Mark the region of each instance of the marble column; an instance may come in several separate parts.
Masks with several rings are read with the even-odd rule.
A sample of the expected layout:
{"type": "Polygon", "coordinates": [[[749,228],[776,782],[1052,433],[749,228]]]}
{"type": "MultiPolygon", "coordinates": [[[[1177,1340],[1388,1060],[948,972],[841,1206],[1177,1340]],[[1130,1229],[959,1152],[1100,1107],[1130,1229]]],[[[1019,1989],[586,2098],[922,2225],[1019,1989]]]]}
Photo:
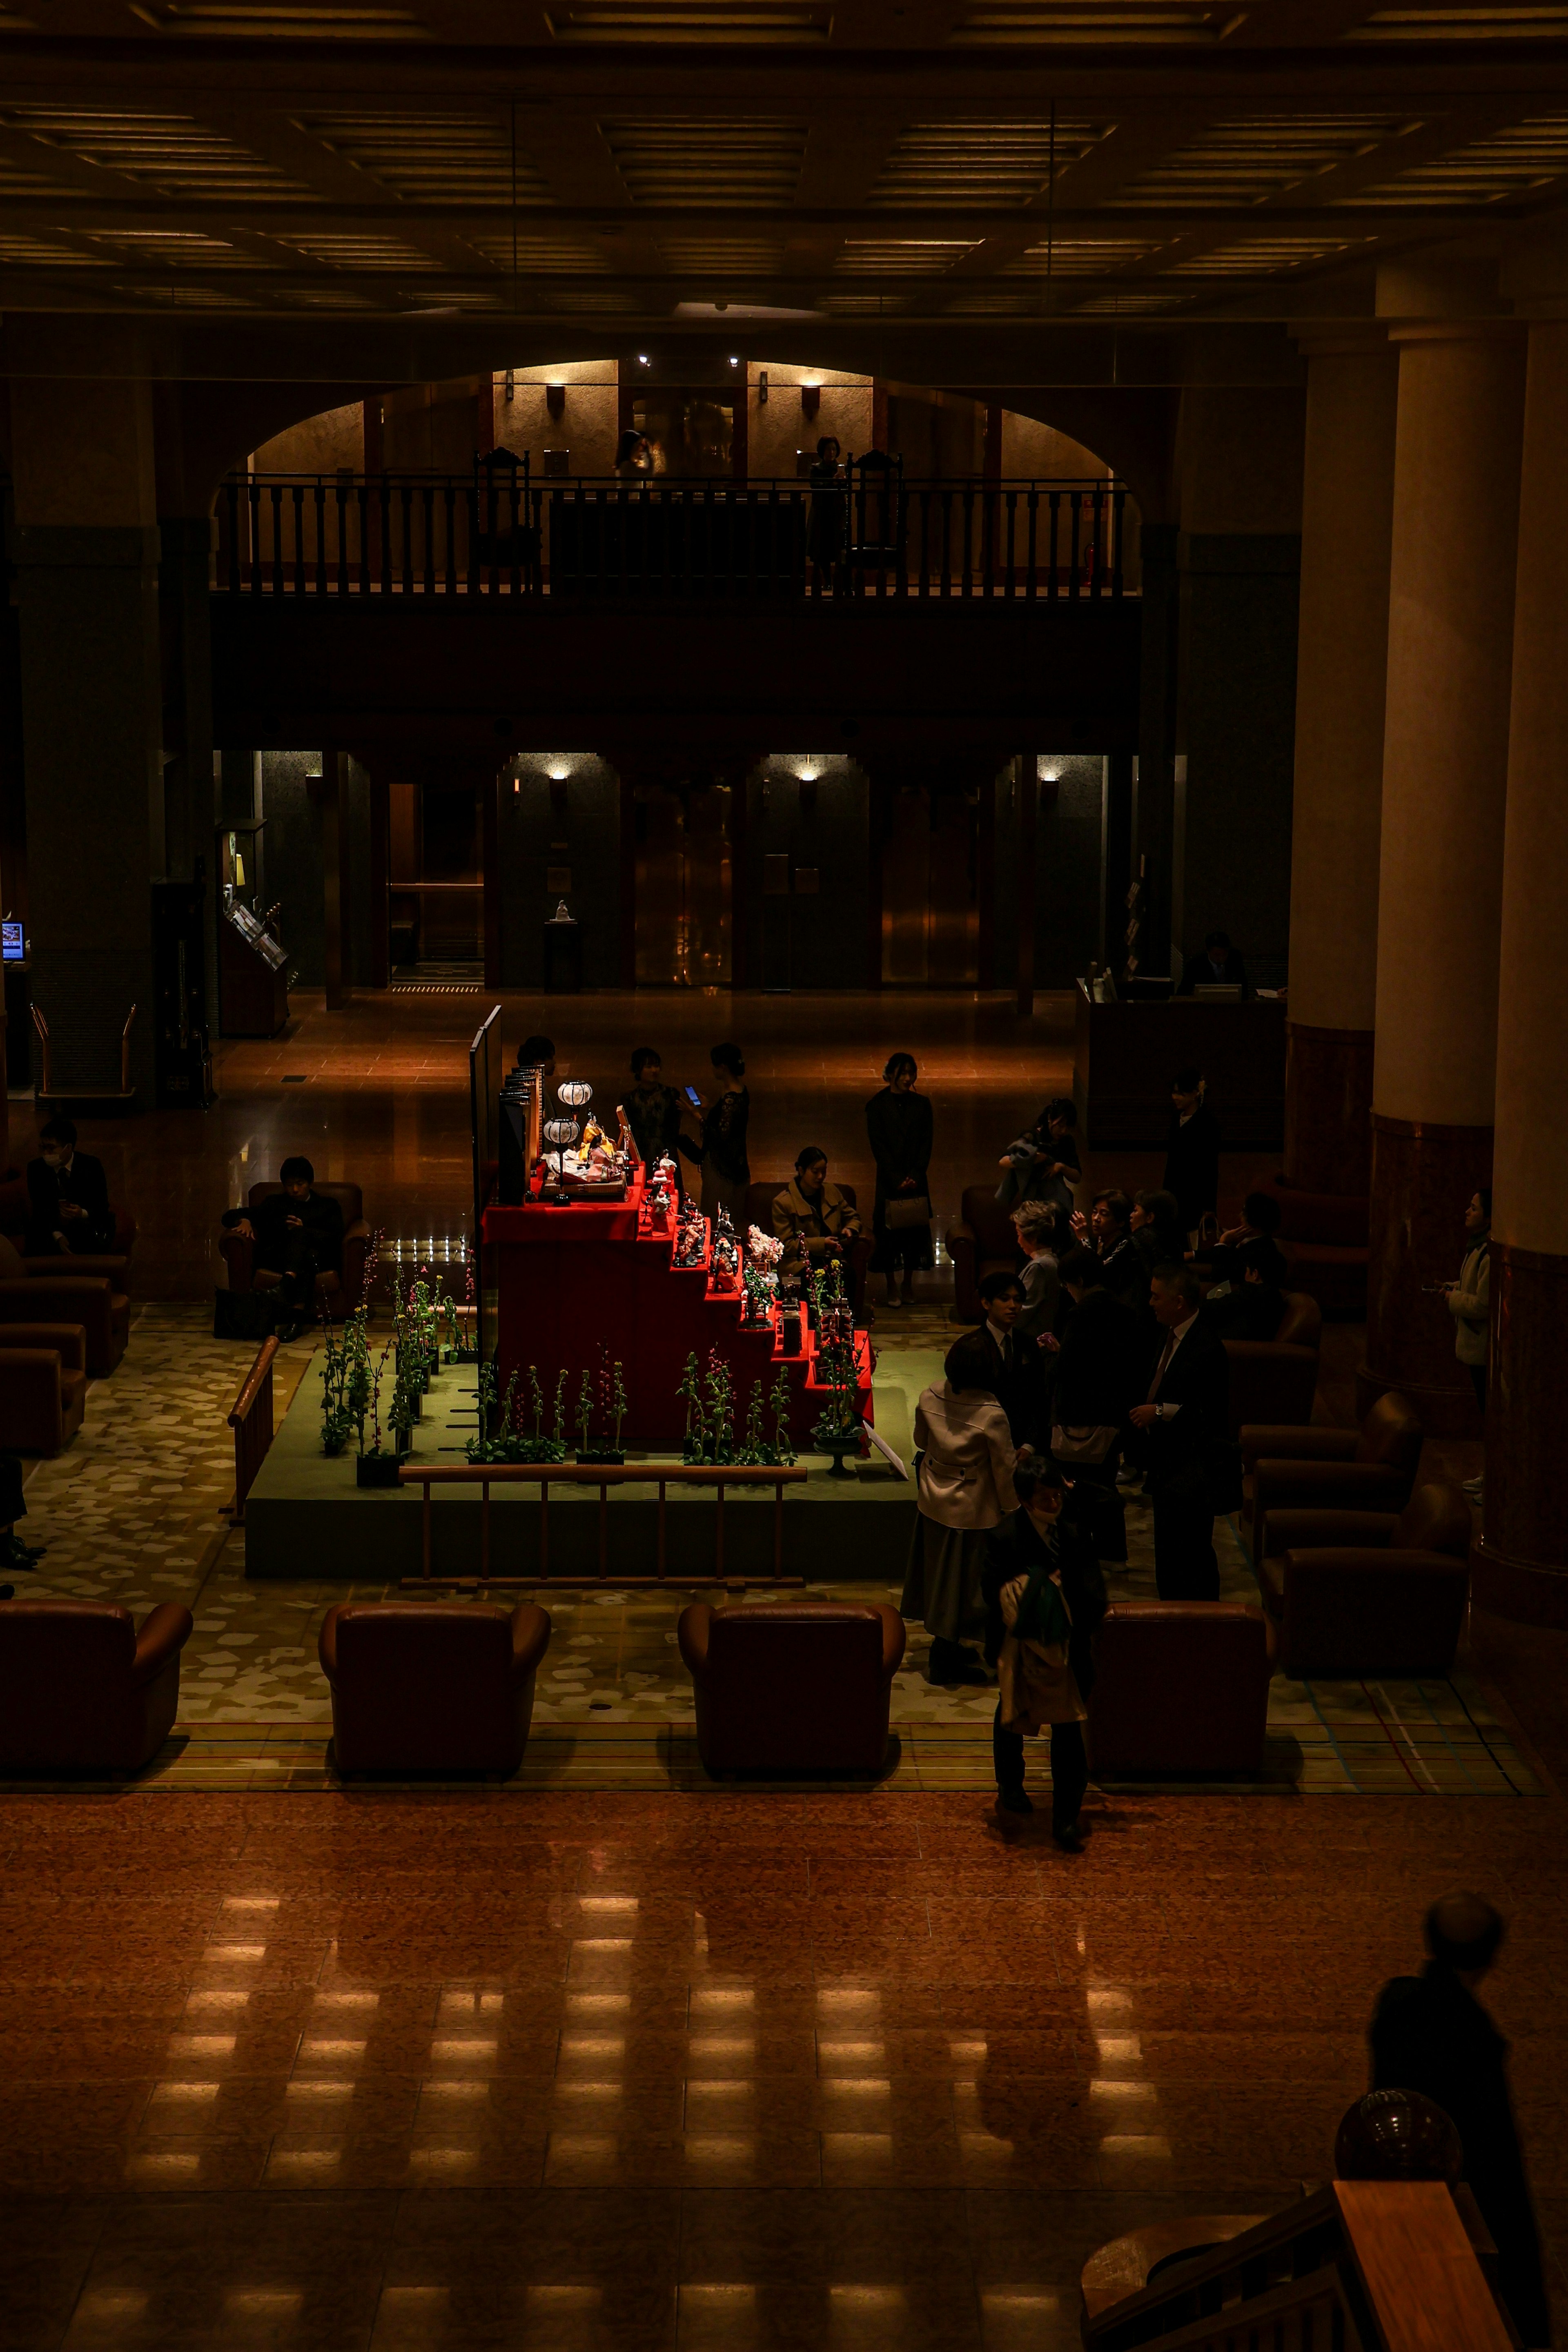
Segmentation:
{"type": "Polygon", "coordinates": [[[1492,1325],[1483,1532],[1475,1559],[1473,1590],[1477,1606],[1521,1621],[1568,1628],[1568,1488],[1560,1465],[1568,1401],[1568,1054],[1560,986],[1564,905],[1568,905],[1568,799],[1563,788],[1563,746],[1568,740],[1568,447],[1562,423],[1568,407],[1568,320],[1537,321],[1530,328],[1517,572],[1499,983],[1493,1236],[1490,1256],[1492,1325]]]}
{"type": "Polygon", "coordinates": [[[1369,1189],[1381,807],[1398,360],[1382,327],[1304,338],[1308,367],[1292,836],[1284,1170],[1289,1182],[1308,1192],[1363,1196],[1369,1189]]]}
{"type": "Polygon", "coordinates": [[[1525,352],[1524,335],[1510,326],[1430,321],[1394,329],[1401,348],[1395,454],[1379,892],[1367,1346],[1356,1385],[1362,1408],[1390,1388],[1409,1395],[1432,1433],[1471,1434],[1480,1426],[1467,1370],[1455,1359],[1453,1321],[1435,1286],[1458,1272],[1465,1203],[1491,1176],[1502,865],[1525,352]]]}

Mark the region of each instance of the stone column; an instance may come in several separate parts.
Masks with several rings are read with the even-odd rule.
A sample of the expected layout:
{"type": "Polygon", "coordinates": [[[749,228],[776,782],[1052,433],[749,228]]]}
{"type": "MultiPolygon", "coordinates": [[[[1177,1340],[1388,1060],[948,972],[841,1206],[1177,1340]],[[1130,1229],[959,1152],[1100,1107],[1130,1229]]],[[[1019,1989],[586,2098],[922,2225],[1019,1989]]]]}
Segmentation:
{"type": "Polygon", "coordinates": [[[129,331],[99,321],[29,316],[8,322],[23,738],[26,773],[33,997],[49,1024],[56,1092],[92,1095],[120,1090],[121,1029],[133,1002],[132,1083],[151,1092],[154,1033],[151,882],[165,866],[157,614],[158,556],[152,401],[139,347],[129,331]]]}
{"type": "MultiPolygon", "coordinates": [[[[1131,814],[1133,871],[1142,860],[1143,877],[1140,930],[1133,949],[1141,975],[1163,975],[1172,971],[1172,896],[1174,831],[1174,771],[1178,693],[1178,526],[1144,522],[1141,536],[1142,580],[1139,741],[1131,814]]],[[[1114,960],[1119,972],[1126,962],[1124,952],[1114,960]]]]}
{"type": "Polygon", "coordinates": [[[1289,1182],[1311,1192],[1364,1196],[1369,1188],[1379,860],[1398,357],[1381,326],[1303,339],[1309,357],[1295,741],[1284,1169],[1289,1182]]]}
{"type": "Polygon", "coordinates": [[[1468,1377],[1454,1355],[1454,1324],[1440,1297],[1426,1290],[1458,1272],[1465,1203],[1491,1176],[1501,882],[1524,370],[1524,338],[1510,327],[1431,321],[1395,329],[1401,347],[1394,478],[1378,925],[1367,1351],[1356,1382],[1361,1408],[1393,1387],[1409,1395],[1433,1433],[1471,1433],[1479,1425],[1468,1377]]]}
{"type": "Polygon", "coordinates": [[[1490,1283],[1492,1326],[1483,1533],[1475,1560],[1473,1590],[1478,1607],[1525,1622],[1568,1627],[1568,1490],[1560,1464],[1568,1412],[1568,1048],[1557,976],[1562,962],[1563,910],[1568,904],[1568,800],[1563,785],[1563,747],[1568,740],[1568,451],[1561,424],[1568,406],[1568,320],[1531,326],[1524,425],[1502,888],[1497,1045],[1496,1136],[1490,1283]]]}

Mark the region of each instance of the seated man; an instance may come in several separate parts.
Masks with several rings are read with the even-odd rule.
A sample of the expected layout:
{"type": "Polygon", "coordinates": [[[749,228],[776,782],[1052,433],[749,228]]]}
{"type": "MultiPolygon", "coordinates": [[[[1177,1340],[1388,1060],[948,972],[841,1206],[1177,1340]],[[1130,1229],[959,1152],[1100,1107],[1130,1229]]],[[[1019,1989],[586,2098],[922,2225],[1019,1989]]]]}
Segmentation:
{"type": "Polygon", "coordinates": [[[774,1234],[785,1244],[779,1270],[782,1289],[794,1293],[798,1289],[808,1263],[821,1274],[831,1262],[844,1262],[848,1247],[860,1234],[860,1220],[839,1189],[827,1181],[827,1155],[818,1147],[807,1146],[797,1155],[795,1180],[774,1198],[772,1213],[774,1234]]]}
{"type": "Polygon", "coordinates": [[[285,1160],[279,1172],[282,1192],[266,1197],[253,1213],[228,1213],[224,1223],[255,1241],[256,1287],[278,1290],[285,1328],[313,1318],[316,1276],[322,1272],[342,1273],[343,1219],[338,1202],[315,1192],[313,1165],[300,1155],[285,1160]]]}
{"type": "Polygon", "coordinates": [[[29,1196],[29,1217],[26,1243],[26,1255],[74,1254],[93,1255],[111,1250],[115,1238],[115,1219],[109,1202],[105,1171],[100,1159],[77,1150],[77,1129],[68,1118],[55,1118],[41,1130],[41,1156],[26,1164],[26,1181],[29,1196]]]}
{"type": "Polygon", "coordinates": [[[1242,958],[1225,931],[1217,929],[1207,935],[1203,954],[1185,957],[1178,995],[1192,995],[1198,986],[1224,985],[1238,987],[1244,999],[1250,999],[1255,993],[1242,958]]]}

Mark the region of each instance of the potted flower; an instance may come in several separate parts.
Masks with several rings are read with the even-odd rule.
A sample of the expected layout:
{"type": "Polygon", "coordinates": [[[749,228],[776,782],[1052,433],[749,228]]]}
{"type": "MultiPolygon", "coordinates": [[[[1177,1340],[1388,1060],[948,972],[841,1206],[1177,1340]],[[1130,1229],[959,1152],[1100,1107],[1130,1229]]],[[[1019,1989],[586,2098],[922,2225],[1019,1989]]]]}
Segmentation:
{"type": "Polygon", "coordinates": [[[396,1485],[399,1467],[410,1450],[409,1423],[405,1400],[399,1396],[403,1378],[396,1367],[395,1340],[390,1340],[375,1362],[369,1381],[368,1416],[371,1426],[371,1444],[367,1450],[364,1444],[364,1422],[360,1423],[361,1449],[356,1464],[356,1485],[362,1487],[391,1486],[396,1485]],[[379,1410],[382,1384],[390,1361],[395,1366],[395,1391],[384,1444],[379,1410]]]}

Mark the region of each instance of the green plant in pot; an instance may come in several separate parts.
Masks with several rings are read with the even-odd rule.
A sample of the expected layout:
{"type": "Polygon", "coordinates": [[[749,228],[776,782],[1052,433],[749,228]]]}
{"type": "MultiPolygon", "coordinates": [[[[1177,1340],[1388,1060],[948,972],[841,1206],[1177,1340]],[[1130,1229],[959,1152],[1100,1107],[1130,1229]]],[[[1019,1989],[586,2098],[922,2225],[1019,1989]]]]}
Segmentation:
{"type": "Polygon", "coordinates": [[[367,1414],[371,1430],[371,1445],[364,1447],[364,1420],[360,1423],[360,1453],[356,1465],[356,1484],[363,1487],[395,1486],[400,1464],[410,1449],[409,1424],[405,1413],[400,1413],[398,1390],[401,1376],[397,1367],[395,1339],[390,1339],[372,1366],[366,1355],[368,1381],[367,1414]],[[381,1400],[384,1381],[390,1369],[395,1383],[388,1424],[384,1436],[381,1416],[381,1400]]]}
{"type": "Polygon", "coordinates": [[[342,1339],[335,1339],[331,1318],[323,1309],[324,1341],[322,1354],[322,1448],[329,1457],[342,1454],[354,1427],[354,1418],[348,1394],[350,1369],[350,1327],[345,1327],[342,1339]]]}

